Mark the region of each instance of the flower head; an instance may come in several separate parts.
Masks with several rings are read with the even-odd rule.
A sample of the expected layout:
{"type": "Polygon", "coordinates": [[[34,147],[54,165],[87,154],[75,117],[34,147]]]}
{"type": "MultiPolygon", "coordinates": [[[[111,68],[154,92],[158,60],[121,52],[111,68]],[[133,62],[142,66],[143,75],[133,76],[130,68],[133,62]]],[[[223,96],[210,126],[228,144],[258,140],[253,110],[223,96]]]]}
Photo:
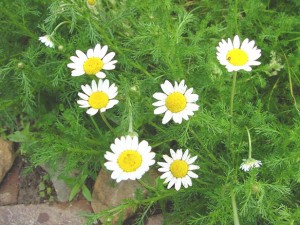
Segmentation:
{"type": "Polygon", "coordinates": [[[97,5],[96,4],[96,0],[87,0],[87,4],[91,6],[97,5]]]}
{"type": "Polygon", "coordinates": [[[52,40],[51,41],[51,37],[50,35],[47,35],[39,37],[39,40],[47,46],[47,47],[54,48],[55,46],[52,40]]]}
{"type": "Polygon", "coordinates": [[[163,173],[160,178],[165,179],[164,183],[168,183],[168,184],[167,188],[170,189],[174,184],[177,191],[181,188],[182,184],[186,189],[188,186],[192,186],[192,183],[191,178],[198,178],[198,175],[193,172],[193,170],[197,170],[201,167],[192,164],[196,161],[197,157],[198,156],[191,157],[188,150],[187,150],[183,153],[181,149],[179,149],[175,152],[174,150],[170,149],[171,157],[167,156],[168,155],[163,155],[163,157],[166,162],[158,162],[158,164],[162,167],[158,169],[158,170],[163,173]]]}
{"type": "Polygon", "coordinates": [[[256,48],[255,44],[255,40],[250,41],[247,37],[240,45],[240,39],[238,35],[236,35],[233,40],[233,42],[229,37],[227,43],[223,38],[222,40],[217,48],[217,58],[222,65],[224,65],[229,72],[236,71],[238,71],[242,69],[246,71],[250,71],[253,69],[250,67],[262,64],[260,62],[256,61],[261,55],[261,50],[256,48]]]}
{"type": "Polygon", "coordinates": [[[248,158],[247,160],[245,159],[242,160],[245,161],[241,164],[240,169],[241,169],[247,172],[248,171],[249,171],[253,168],[259,168],[262,164],[263,163],[259,160],[256,160],[252,158],[248,158]]]}
{"type": "Polygon", "coordinates": [[[113,83],[110,87],[109,84],[109,80],[105,80],[99,79],[98,83],[98,85],[94,79],[90,87],[87,83],[86,85],[82,85],[81,87],[84,93],[78,92],[78,96],[82,99],[77,101],[81,108],[88,108],[87,113],[91,115],[95,115],[98,111],[103,112],[111,108],[119,102],[119,101],[114,99],[118,93],[117,91],[117,87],[113,83]]]}
{"type": "Polygon", "coordinates": [[[183,119],[188,120],[190,116],[194,115],[194,111],[197,111],[200,107],[195,103],[198,99],[198,95],[193,93],[193,88],[187,89],[184,79],[178,84],[176,81],[174,87],[167,79],[161,86],[164,93],[158,92],[152,96],[159,101],[156,102],[152,105],[158,107],[154,110],[154,114],[161,114],[165,113],[162,122],[164,124],[168,123],[172,118],[175,123],[181,124],[183,119]]]}
{"type": "Polygon", "coordinates": [[[70,58],[72,62],[67,65],[69,68],[73,69],[72,74],[72,76],[79,76],[84,74],[91,75],[95,75],[99,78],[105,78],[106,74],[101,70],[111,70],[115,69],[115,65],[113,64],[117,63],[117,60],[112,60],[115,55],[114,51],[107,54],[108,46],[106,46],[106,45],[101,48],[100,44],[97,44],[94,49],[89,49],[86,54],[79,50],[75,51],[77,56],[71,56],[70,58]]]}
{"type": "Polygon", "coordinates": [[[113,152],[107,151],[104,156],[108,161],[104,165],[108,170],[112,171],[111,178],[116,180],[117,183],[123,180],[133,180],[140,179],[143,175],[143,174],[149,170],[149,167],[155,163],[154,156],[155,158],[155,153],[151,151],[151,146],[149,146],[147,141],[144,140],[139,143],[137,135],[133,137],[129,136],[124,136],[115,139],[115,143],[111,144],[110,148],[113,152]]]}

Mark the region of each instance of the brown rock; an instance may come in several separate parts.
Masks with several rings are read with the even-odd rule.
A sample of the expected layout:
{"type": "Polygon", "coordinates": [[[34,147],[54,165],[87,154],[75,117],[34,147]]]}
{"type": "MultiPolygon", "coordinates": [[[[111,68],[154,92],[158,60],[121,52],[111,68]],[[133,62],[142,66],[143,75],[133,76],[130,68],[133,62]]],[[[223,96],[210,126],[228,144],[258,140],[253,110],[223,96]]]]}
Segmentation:
{"type": "Polygon", "coordinates": [[[146,225],[163,225],[164,219],[162,214],[158,214],[156,215],[150,216],[147,220],[146,225]]]}
{"type": "Polygon", "coordinates": [[[15,155],[13,151],[13,146],[12,142],[6,141],[0,138],[0,183],[1,183],[4,177],[11,167],[14,161],[15,157],[15,155]]]}
{"type": "MultiPolygon", "coordinates": [[[[110,174],[103,169],[102,169],[99,174],[96,180],[92,196],[92,200],[91,204],[94,212],[98,213],[104,210],[110,209],[114,207],[119,206],[124,200],[129,198],[134,199],[137,189],[141,189],[145,195],[147,192],[141,185],[138,181],[132,180],[121,181],[120,183],[116,183],[115,181],[111,179],[110,174]]],[[[106,222],[112,219],[111,224],[116,224],[120,220],[124,221],[125,220],[134,214],[135,210],[134,208],[127,208],[119,215],[109,215],[113,218],[105,218],[103,217],[99,219],[102,223],[106,222]]],[[[151,181],[155,181],[156,176],[157,178],[157,173],[154,173],[151,181]]]]}
{"type": "Polygon", "coordinates": [[[20,159],[16,159],[16,160],[13,167],[12,168],[5,178],[0,186],[0,206],[2,205],[6,205],[17,204],[18,200],[19,186],[19,175],[22,165],[22,163],[20,159]]]}

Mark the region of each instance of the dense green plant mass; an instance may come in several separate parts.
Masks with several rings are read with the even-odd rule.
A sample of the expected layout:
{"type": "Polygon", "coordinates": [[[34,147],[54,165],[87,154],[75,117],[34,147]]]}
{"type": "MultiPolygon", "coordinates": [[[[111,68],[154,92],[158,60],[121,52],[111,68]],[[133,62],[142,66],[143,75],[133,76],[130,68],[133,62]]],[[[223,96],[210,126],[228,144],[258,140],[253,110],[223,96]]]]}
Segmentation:
{"type": "MultiPolygon", "coordinates": [[[[189,149],[192,154],[198,156],[197,163],[200,167],[198,179],[193,179],[193,186],[179,191],[167,190],[157,178],[157,187],[152,187],[148,197],[126,202],[117,208],[92,216],[91,220],[101,215],[119,212],[128,207],[140,207],[145,210],[137,224],[142,224],[142,219],[150,213],[153,206],[160,208],[164,214],[166,224],[233,224],[234,203],[236,203],[240,224],[298,224],[300,220],[299,200],[300,174],[299,152],[300,146],[300,97],[299,59],[300,55],[300,5],[298,0],[290,1],[221,1],[145,0],[119,1],[109,0],[97,1],[95,6],[88,6],[84,0],[34,1],[17,0],[12,3],[8,1],[0,3],[1,44],[0,57],[0,113],[1,134],[14,141],[21,142],[21,151],[35,166],[48,163],[56,170],[61,170],[61,177],[67,179],[73,188],[73,198],[80,188],[87,190],[84,181],[88,176],[94,179],[106,160],[102,157],[116,137],[127,134],[132,114],[134,131],[143,139],[147,140],[156,153],[156,161],[162,161],[162,154],[169,154],[169,148],[189,149]],[[97,113],[92,119],[76,103],[81,84],[91,84],[90,76],[71,77],[71,70],[66,66],[77,49],[83,51],[93,47],[98,43],[109,46],[109,51],[116,51],[116,69],[106,72],[107,78],[118,86],[118,105],[104,113],[113,129],[109,128],[97,113]],[[178,82],[184,80],[200,97],[197,103],[201,108],[188,120],[180,124],[170,123],[162,125],[162,115],[153,115],[153,94],[160,91],[160,84],[166,80],[178,82]],[[232,118],[230,111],[230,103],[233,73],[229,73],[216,59],[216,47],[222,39],[232,38],[235,34],[255,41],[262,53],[260,66],[255,66],[251,72],[238,71],[235,92],[232,118]],[[252,157],[263,162],[261,168],[245,172],[239,168],[243,159],[247,159],[249,145],[247,129],[251,135],[252,157]],[[37,39],[46,34],[53,34],[54,48],[48,48],[37,39]],[[70,178],[70,172],[79,173],[77,180],[70,178]]],[[[89,194],[85,191],[87,199],[89,194]]]]}

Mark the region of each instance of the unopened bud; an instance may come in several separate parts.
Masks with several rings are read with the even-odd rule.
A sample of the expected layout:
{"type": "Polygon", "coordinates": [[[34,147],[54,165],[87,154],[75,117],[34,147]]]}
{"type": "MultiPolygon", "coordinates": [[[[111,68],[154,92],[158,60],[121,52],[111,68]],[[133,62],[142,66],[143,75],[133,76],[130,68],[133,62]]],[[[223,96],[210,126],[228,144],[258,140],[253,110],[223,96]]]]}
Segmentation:
{"type": "Polygon", "coordinates": [[[61,51],[65,48],[64,47],[63,45],[59,45],[58,48],[59,51],[61,51]]]}
{"type": "Polygon", "coordinates": [[[17,66],[19,69],[23,69],[24,67],[24,63],[23,62],[19,62],[17,65],[17,66]]]}

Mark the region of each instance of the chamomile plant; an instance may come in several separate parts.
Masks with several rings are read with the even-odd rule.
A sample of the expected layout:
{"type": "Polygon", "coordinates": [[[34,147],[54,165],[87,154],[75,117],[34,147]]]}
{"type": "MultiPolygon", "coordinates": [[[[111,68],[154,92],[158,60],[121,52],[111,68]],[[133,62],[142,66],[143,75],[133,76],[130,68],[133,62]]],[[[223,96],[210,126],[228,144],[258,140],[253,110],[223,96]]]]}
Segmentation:
{"type": "Polygon", "coordinates": [[[127,209],[138,209],[135,224],[141,224],[155,212],[162,212],[165,224],[250,224],[294,224],[300,221],[299,203],[299,135],[300,131],[299,106],[299,16],[300,6],[297,1],[210,1],[173,1],[161,0],[147,1],[79,0],[27,1],[17,0],[0,2],[1,33],[0,66],[0,137],[19,143],[19,152],[31,162],[32,168],[47,163],[71,187],[73,199],[81,191],[87,199],[91,200],[94,182],[100,171],[105,171],[109,180],[106,184],[116,187],[124,182],[133,182],[143,188],[133,192],[137,195],[100,213],[91,214],[89,223],[103,216],[113,218],[117,215],[126,215],[127,209]],[[249,127],[250,142],[245,127],[249,127]]]}

